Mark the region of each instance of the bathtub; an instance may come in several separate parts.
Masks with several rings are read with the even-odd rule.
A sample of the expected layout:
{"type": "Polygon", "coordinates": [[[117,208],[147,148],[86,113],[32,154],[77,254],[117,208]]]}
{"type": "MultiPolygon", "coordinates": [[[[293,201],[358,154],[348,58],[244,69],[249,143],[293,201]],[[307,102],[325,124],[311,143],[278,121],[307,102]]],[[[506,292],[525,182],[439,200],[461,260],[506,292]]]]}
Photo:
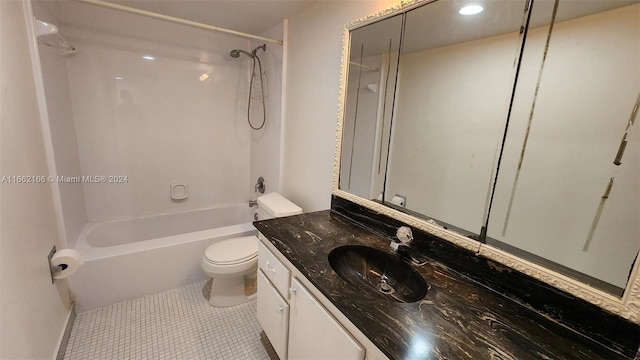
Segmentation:
{"type": "Polygon", "coordinates": [[[200,260],[207,247],[218,241],[234,237],[253,235],[258,233],[251,223],[254,211],[244,203],[181,212],[101,222],[89,222],[83,229],[78,239],[76,249],[85,257],[85,263],[77,272],[68,278],[71,294],[76,304],[76,312],[82,312],[178,287],[208,278],[200,267],[200,260]]]}

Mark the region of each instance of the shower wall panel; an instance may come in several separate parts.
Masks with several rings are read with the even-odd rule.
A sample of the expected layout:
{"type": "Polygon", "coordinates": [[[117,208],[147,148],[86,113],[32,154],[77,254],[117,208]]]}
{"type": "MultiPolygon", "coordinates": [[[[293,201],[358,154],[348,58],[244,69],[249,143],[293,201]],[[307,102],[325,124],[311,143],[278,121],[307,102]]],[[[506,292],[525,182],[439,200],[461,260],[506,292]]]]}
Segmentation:
{"type": "MultiPolygon", "coordinates": [[[[280,182],[282,131],[281,105],[282,101],[283,55],[283,45],[268,43],[265,51],[260,50],[258,54],[262,62],[266,116],[265,125],[261,130],[251,132],[251,156],[250,193],[254,194],[254,186],[257,178],[261,176],[265,178],[266,192],[280,192],[280,182]]],[[[262,104],[259,96],[254,96],[251,103],[251,121],[254,126],[259,126],[262,119],[262,104]]],[[[267,37],[283,39],[284,24],[280,23],[261,35],[267,37]]],[[[265,43],[255,40],[250,42],[252,49],[265,43]]],[[[254,90],[260,87],[258,82],[259,78],[254,78],[254,90]]],[[[251,63],[247,57],[241,57],[249,64],[251,63]]]]}
{"type": "Polygon", "coordinates": [[[87,216],[90,221],[146,215],[209,206],[214,204],[243,202],[248,199],[250,148],[250,133],[246,123],[247,63],[228,57],[229,49],[248,47],[248,40],[216,35],[155,21],[151,24],[158,28],[158,34],[172,33],[172,42],[146,38],[68,28],[66,34],[80,50],[77,54],[67,58],[67,62],[79,156],[83,179],[87,216]],[[175,201],[170,195],[170,185],[176,183],[188,184],[189,198],[175,201]],[[175,42],[180,36],[185,41],[175,42]]]}
{"type": "MultiPolygon", "coordinates": [[[[46,46],[52,39],[45,39],[38,43],[38,49],[45,93],[47,116],[51,133],[55,164],[55,174],[63,178],[76,178],[82,175],[81,171],[76,138],[67,68],[65,59],[54,46],[46,46]]],[[[60,207],[62,211],[62,218],[68,246],[73,247],[78,236],[87,221],[84,195],[81,182],[57,182],[53,189],[60,192],[60,207]]],[[[42,1],[34,1],[32,4],[34,15],[38,19],[55,24],[59,23],[42,1]]]]}

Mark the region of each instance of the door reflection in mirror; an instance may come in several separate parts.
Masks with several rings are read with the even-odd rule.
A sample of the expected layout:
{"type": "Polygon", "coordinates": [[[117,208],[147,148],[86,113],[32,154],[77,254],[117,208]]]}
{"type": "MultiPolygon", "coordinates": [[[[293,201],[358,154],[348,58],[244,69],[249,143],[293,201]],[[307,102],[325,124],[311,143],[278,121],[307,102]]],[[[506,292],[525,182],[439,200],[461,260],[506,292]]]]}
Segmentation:
{"type": "Polygon", "coordinates": [[[343,124],[342,147],[340,165],[340,189],[367,199],[381,198],[384,187],[391,120],[394,98],[398,58],[403,18],[401,14],[350,32],[350,50],[343,124]]]}

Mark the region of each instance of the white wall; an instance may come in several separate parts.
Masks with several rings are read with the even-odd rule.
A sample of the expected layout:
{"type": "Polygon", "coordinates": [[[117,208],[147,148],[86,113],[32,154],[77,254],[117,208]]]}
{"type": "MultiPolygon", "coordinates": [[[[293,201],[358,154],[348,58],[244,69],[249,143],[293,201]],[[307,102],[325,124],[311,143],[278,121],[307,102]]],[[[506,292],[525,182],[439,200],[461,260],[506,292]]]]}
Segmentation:
{"type": "MultiPolygon", "coordinates": [[[[65,28],[65,34],[80,51],[67,59],[67,64],[81,169],[84,176],[127,176],[127,182],[108,184],[83,184],[88,220],[95,221],[205,207],[223,203],[235,203],[248,201],[250,150],[250,134],[246,119],[247,73],[248,59],[229,57],[229,51],[235,48],[248,49],[247,40],[200,31],[169,23],[136,17],[135,21],[145,23],[145,31],[156,29],[158,34],[171,33],[174,39],[180,37],[184,40],[180,45],[155,37],[143,37],[134,32],[126,36],[103,32],[97,33],[81,29],[65,28]],[[171,200],[169,185],[173,183],[188,184],[189,198],[181,201],[171,200]],[[156,60],[144,60],[142,55],[154,55],[156,60]],[[200,81],[203,73],[210,78],[200,81]]],[[[125,24],[134,15],[122,13],[115,20],[125,24]]]]}
{"type": "MultiPolygon", "coordinates": [[[[281,117],[283,65],[283,46],[273,43],[267,43],[266,51],[259,50],[257,54],[261,59],[263,70],[266,74],[265,80],[266,122],[261,130],[251,131],[250,169],[249,190],[252,198],[262,194],[255,192],[255,185],[258,177],[262,176],[265,180],[265,193],[274,192],[280,192],[281,150],[282,115],[281,117]]],[[[258,93],[252,100],[251,106],[252,110],[251,119],[254,127],[259,126],[262,120],[262,104],[258,93]]],[[[280,23],[260,36],[278,39],[283,39],[284,23],[280,23]]],[[[254,78],[254,91],[260,89],[259,78],[254,78]]],[[[256,41],[251,41],[251,50],[265,42],[256,41]]],[[[251,60],[243,56],[243,61],[251,67],[251,60]]],[[[245,118],[247,114],[243,113],[245,118]]]]}
{"type": "Polygon", "coordinates": [[[284,109],[285,117],[285,131],[282,188],[283,195],[300,206],[305,212],[329,209],[332,188],[337,119],[338,90],[344,25],[354,20],[377,12],[385,8],[396,5],[399,1],[322,1],[289,18],[288,26],[287,63],[285,92],[286,104],[284,109]]]}
{"type": "MultiPolygon", "coordinates": [[[[1,183],[0,193],[0,359],[54,359],[69,313],[69,299],[66,281],[57,281],[55,285],[51,284],[47,255],[53,244],[62,247],[62,241],[59,237],[55,215],[52,190],[50,184],[21,184],[1,183]]],[[[18,1],[0,1],[0,41],[2,48],[0,55],[0,146],[1,156],[0,171],[2,176],[23,175],[49,175],[32,66],[32,60],[23,7],[28,5],[18,1]]]]}

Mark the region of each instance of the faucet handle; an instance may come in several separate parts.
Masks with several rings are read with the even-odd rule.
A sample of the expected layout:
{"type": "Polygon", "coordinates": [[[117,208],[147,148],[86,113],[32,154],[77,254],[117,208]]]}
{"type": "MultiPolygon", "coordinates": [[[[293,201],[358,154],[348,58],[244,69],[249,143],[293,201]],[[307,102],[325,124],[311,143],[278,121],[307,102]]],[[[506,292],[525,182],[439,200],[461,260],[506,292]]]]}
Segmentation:
{"type": "Polygon", "coordinates": [[[410,244],[413,239],[411,228],[410,228],[406,226],[400,226],[397,231],[396,236],[404,246],[410,244]]]}
{"type": "Polygon", "coordinates": [[[256,184],[255,185],[255,191],[256,193],[260,192],[260,193],[264,194],[265,190],[265,181],[263,177],[261,175],[258,179],[256,184]]]}

